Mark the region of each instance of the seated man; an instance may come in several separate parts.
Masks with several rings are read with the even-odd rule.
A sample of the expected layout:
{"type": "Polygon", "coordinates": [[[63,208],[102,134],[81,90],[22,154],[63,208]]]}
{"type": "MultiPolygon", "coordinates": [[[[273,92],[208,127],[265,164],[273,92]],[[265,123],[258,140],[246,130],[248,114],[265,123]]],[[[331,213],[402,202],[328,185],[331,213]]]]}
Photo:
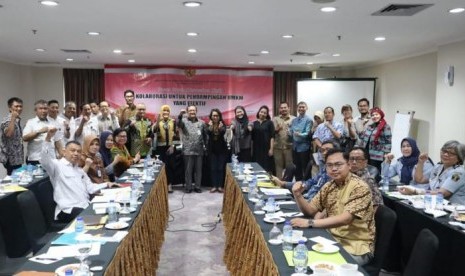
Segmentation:
{"type": "Polygon", "coordinates": [[[380,192],[373,176],[371,176],[367,168],[368,164],[369,155],[367,151],[363,148],[358,146],[354,146],[349,153],[349,162],[350,172],[358,176],[367,183],[371,191],[373,200],[373,208],[375,213],[378,205],[383,205],[383,201],[382,196],[380,192]]]}
{"type": "Polygon", "coordinates": [[[324,141],[319,149],[319,155],[320,161],[319,172],[312,178],[308,179],[304,181],[292,182],[281,181],[276,177],[272,176],[272,182],[284,188],[292,189],[293,185],[296,183],[301,183],[305,188],[304,198],[310,200],[314,197],[324,184],[328,182],[330,178],[326,172],[326,167],[325,169],[324,161],[327,151],[331,149],[339,149],[339,145],[336,141],[332,140],[324,141]]]}
{"type": "Polygon", "coordinates": [[[90,195],[104,188],[112,186],[116,184],[108,182],[100,184],[96,184],[92,183],[88,176],[78,164],[81,158],[81,145],[75,141],[70,141],[66,144],[63,158],[59,159],[55,159],[55,149],[51,139],[57,131],[55,127],[50,127],[42,147],[41,156],[41,164],[48,174],[54,190],[54,199],[57,204],[55,212],[55,219],[61,222],[70,222],[84,209],[89,205],[90,195]]]}
{"type": "Polygon", "coordinates": [[[322,187],[315,197],[309,202],[303,197],[302,193],[304,189],[301,183],[296,183],[292,189],[296,201],[301,211],[306,215],[314,217],[318,212],[326,211],[328,217],[319,219],[312,219],[298,218],[291,220],[291,224],[295,227],[304,227],[327,228],[333,236],[355,260],[359,265],[363,265],[371,261],[373,257],[375,233],[375,226],[371,192],[367,184],[357,176],[353,175],[350,171],[348,163],[348,156],[339,149],[333,149],[328,151],[326,158],[326,165],[327,171],[332,180],[322,187]]]}

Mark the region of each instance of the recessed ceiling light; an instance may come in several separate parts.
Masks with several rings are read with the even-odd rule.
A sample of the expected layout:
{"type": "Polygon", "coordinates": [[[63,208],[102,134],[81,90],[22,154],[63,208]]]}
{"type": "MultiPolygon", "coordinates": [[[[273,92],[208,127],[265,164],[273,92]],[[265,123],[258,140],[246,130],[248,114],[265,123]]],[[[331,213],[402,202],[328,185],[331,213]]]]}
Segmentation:
{"type": "Polygon", "coordinates": [[[133,59],[129,59],[128,62],[131,63],[135,63],[135,60],[133,59]]]}
{"type": "Polygon", "coordinates": [[[38,48],[34,50],[40,52],[45,52],[46,50],[42,48],[38,48]]]}
{"type": "Polygon", "coordinates": [[[255,64],[255,62],[253,61],[248,61],[248,64],[255,64]]]}
{"type": "Polygon", "coordinates": [[[336,53],[331,55],[334,57],[339,57],[341,55],[338,53],[336,53]]]}
{"type": "Polygon", "coordinates": [[[374,38],[375,41],[385,41],[386,39],[387,38],[381,36],[379,37],[374,38]]]}
{"type": "Polygon", "coordinates": [[[294,35],[290,34],[284,34],[283,36],[282,34],[282,38],[289,39],[294,37],[294,35]]]}
{"type": "Polygon", "coordinates": [[[322,12],[332,12],[336,11],[336,8],[334,7],[324,7],[320,9],[322,12]]]}
{"type": "Polygon", "coordinates": [[[71,62],[75,60],[71,58],[67,58],[66,61],[71,62]]]}
{"type": "Polygon", "coordinates": [[[58,4],[58,2],[56,1],[47,1],[43,0],[45,1],[40,1],[40,4],[47,6],[57,6],[58,4]]]}
{"type": "Polygon", "coordinates": [[[183,5],[187,7],[198,7],[202,4],[201,2],[193,1],[185,1],[187,2],[183,2],[183,5]]]}
{"type": "Polygon", "coordinates": [[[195,49],[188,49],[188,52],[191,53],[195,53],[198,51],[195,49]]]}
{"type": "Polygon", "coordinates": [[[455,8],[450,10],[449,9],[449,13],[455,14],[464,12],[465,10],[465,8],[455,8]]]}
{"type": "Polygon", "coordinates": [[[267,50],[263,50],[262,49],[261,54],[269,54],[269,51],[267,50]]]}
{"type": "Polygon", "coordinates": [[[100,32],[97,32],[91,31],[86,33],[89,35],[92,36],[99,36],[100,34],[100,32]]]}
{"type": "Polygon", "coordinates": [[[114,48],[113,53],[117,54],[121,54],[122,52],[123,51],[119,49],[115,49],[114,48]]]}
{"type": "Polygon", "coordinates": [[[188,36],[195,37],[199,35],[198,33],[194,32],[189,32],[185,34],[188,36]]]}
{"type": "Polygon", "coordinates": [[[311,62],[307,62],[306,64],[309,65],[313,65],[315,63],[311,62]]]}

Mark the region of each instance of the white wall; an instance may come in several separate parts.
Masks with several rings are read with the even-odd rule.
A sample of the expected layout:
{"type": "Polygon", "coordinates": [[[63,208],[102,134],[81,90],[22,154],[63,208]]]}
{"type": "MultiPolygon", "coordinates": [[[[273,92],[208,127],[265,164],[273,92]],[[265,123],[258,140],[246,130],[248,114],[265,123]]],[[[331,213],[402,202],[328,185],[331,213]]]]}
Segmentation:
{"type": "MultiPolygon", "coordinates": [[[[25,66],[8,63],[4,62],[0,62],[0,119],[3,119],[8,113],[8,108],[7,103],[8,99],[15,96],[23,99],[23,112],[21,116],[23,128],[28,118],[35,117],[33,105],[35,101],[41,98],[46,100],[55,99],[62,103],[64,100],[62,68],[52,68],[25,66]]],[[[2,179],[5,175],[5,171],[2,165],[0,165],[0,176],[2,179]]]]}
{"type": "Polygon", "coordinates": [[[438,62],[436,75],[437,79],[436,92],[436,101],[435,105],[436,109],[434,140],[435,138],[435,146],[434,150],[438,155],[441,147],[447,140],[457,140],[465,144],[465,125],[464,121],[465,115],[465,41],[455,43],[439,47],[438,54],[438,62]],[[444,75],[449,64],[455,66],[455,81],[452,87],[444,83],[444,75]]]}
{"type": "MultiPolygon", "coordinates": [[[[434,148],[434,135],[436,84],[437,53],[432,53],[411,58],[401,60],[363,69],[356,70],[355,77],[377,77],[376,102],[372,106],[376,105],[381,107],[386,115],[386,120],[393,128],[394,122],[394,118],[397,111],[415,111],[414,119],[411,130],[411,134],[416,140],[421,151],[429,151],[434,148]]],[[[400,145],[393,145],[393,147],[400,147],[400,145]]]]}

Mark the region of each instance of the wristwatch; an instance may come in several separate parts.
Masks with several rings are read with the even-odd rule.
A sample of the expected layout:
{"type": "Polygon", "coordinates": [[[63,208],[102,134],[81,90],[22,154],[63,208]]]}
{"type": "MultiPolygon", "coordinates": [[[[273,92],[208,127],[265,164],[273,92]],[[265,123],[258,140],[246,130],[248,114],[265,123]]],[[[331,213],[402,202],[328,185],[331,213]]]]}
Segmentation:
{"type": "Polygon", "coordinates": [[[308,219],[308,224],[309,224],[308,228],[313,228],[314,224],[314,220],[312,219],[308,219]]]}

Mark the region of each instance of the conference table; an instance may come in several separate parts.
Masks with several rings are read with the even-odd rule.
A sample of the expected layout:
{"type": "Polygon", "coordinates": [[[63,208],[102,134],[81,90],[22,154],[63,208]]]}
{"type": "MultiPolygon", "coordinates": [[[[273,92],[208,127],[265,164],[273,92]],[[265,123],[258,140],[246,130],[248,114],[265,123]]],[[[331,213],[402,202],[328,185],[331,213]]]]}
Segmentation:
{"type": "MultiPolygon", "coordinates": [[[[263,221],[264,215],[256,215],[253,213],[254,203],[247,199],[247,194],[243,193],[240,184],[242,181],[237,180],[233,174],[229,164],[228,166],[225,181],[225,189],[223,205],[223,220],[226,238],[224,254],[224,261],[231,275],[290,275],[294,273],[294,267],[288,265],[282,249],[282,245],[272,245],[267,242],[269,233],[273,225],[263,221]]],[[[309,238],[320,236],[334,241],[334,239],[329,231],[322,229],[311,228],[313,229],[294,229],[297,230],[303,230],[305,237],[309,238]]],[[[290,205],[281,205],[282,212],[299,212],[296,204],[290,205]]],[[[355,263],[352,257],[344,250],[340,244],[336,244],[341,248],[339,252],[348,263],[355,263]]],[[[252,163],[253,171],[255,172],[263,170],[257,163],[252,163]]],[[[306,244],[309,249],[316,243],[309,240],[306,244]]],[[[358,268],[361,273],[368,276],[362,268],[358,268]]],[[[278,226],[281,230],[283,224],[278,226]]]]}
{"type": "MultiPolygon", "coordinates": [[[[128,228],[123,230],[128,231],[127,235],[119,242],[107,242],[100,247],[100,254],[88,258],[91,262],[91,267],[98,266],[102,267],[102,271],[95,271],[93,275],[155,275],[159,260],[161,247],[164,240],[164,232],[166,228],[169,214],[167,184],[166,174],[164,168],[156,175],[153,183],[143,183],[145,192],[139,200],[142,204],[138,207],[136,211],[128,215],[131,219],[128,228]]],[[[43,264],[31,261],[26,262],[20,271],[30,271],[53,272],[58,268],[67,264],[78,263],[78,260],[72,257],[68,257],[51,264],[43,264]]],[[[91,205],[83,211],[82,215],[95,215],[91,205]]],[[[51,244],[49,243],[35,255],[46,253],[51,244]]],[[[115,230],[104,230],[106,232],[115,233],[115,230]]]]}
{"type": "Polygon", "coordinates": [[[461,228],[448,224],[451,220],[448,215],[436,218],[431,215],[426,214],[423,210],[414,208],[408,201],[399,199],[383,192],[383,198],[385,205],[389,207],[397,213],[397,221],[391,243],[388,256],[383,268],[389,271],[402,271],[407,262],[418,234],[424,227],[429,229],[439,238],[439,247],[435,258],[431,275],[443,275],[454,276],[465,275],[463,261],[465,254],[465,234],[461,228]]]}

